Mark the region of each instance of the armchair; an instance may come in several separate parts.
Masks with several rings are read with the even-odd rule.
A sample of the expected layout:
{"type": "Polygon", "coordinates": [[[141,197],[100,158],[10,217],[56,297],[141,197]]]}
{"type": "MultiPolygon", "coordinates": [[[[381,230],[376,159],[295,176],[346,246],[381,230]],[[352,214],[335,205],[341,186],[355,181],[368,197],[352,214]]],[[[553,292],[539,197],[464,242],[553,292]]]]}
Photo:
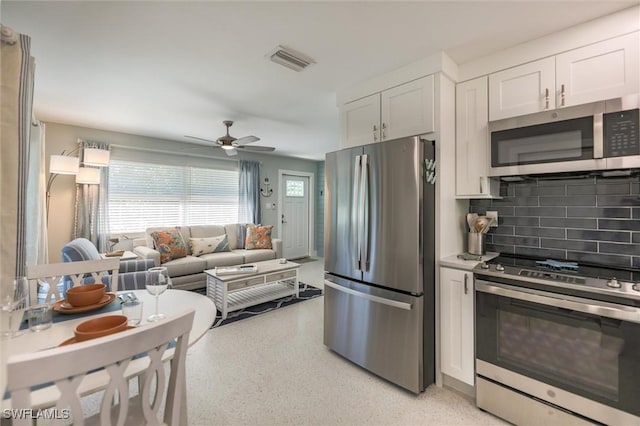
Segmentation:
{"type": "MultiPolygon", "coordinates": [[[[145,289],[145,271],[154,266],[153,260],[147,259],[135,259],[133,260],[121,260],[118,277],[118,286],[120,290],[145,289]]],[[[86,238],[76,238],[62,247],[62,262],[68,262],[94,260],[98,260],[103,259],[94,244],[86,238]]],[[[110,285],[109,281],[109,277],[103,277],[103,282],[108,286],[110,285]]]]}

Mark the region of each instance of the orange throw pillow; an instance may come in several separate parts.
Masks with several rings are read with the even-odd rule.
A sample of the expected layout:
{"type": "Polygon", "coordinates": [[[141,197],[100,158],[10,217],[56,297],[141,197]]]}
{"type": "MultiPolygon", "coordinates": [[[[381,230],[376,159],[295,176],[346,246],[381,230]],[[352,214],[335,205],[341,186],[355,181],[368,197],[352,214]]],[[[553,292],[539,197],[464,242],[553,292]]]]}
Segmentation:
{"type": "Polygon", "coordinates": [[[160,253],[161,258],[160,260],[161,264],[169,261],[175,259],[186,257],[187,253],[184,241],[178,229],[173,229],[171,230],[151,232],[155,247],[160,253]]]}
{"type": "Polygon", "coordinates": [[[255,226],[247,225],[247,233],[245,243],[245,249],[249,250],[256,249],[272,249],[272,241],[271,237],[273,225],[259,226],[255,226]]]}

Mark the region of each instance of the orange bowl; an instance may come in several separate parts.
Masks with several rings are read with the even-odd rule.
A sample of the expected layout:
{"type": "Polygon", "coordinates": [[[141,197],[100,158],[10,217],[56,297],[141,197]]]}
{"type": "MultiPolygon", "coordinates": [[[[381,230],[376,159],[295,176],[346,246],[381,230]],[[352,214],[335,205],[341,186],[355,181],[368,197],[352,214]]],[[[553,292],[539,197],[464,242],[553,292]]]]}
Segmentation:
{"type": "Polygon", "coordinates": [[[74,332],[76,341],[83,341],[108,335],[125,330],[127,326],[127,317],[122,315],[110,315],[88,320],[77,325],[74,332]]]}
{"type": "Polygon", "coordinates": [[[72,287],[66,293],[66,298],[69,303],[70,304],[75,307],[81,307],[96,304],[102,299],[105,294],[105,290],[106,286],[103,284],[86,284],[72,287]]]}

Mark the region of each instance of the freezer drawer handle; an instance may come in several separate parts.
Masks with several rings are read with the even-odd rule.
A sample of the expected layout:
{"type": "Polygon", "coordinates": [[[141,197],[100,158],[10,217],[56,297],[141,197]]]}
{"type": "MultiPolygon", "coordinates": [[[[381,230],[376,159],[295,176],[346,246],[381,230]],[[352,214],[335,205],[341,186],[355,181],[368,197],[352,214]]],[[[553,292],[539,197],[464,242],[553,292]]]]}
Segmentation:
{"type": "Polygon", "coordinates": [[[344,287],[329,281],[325,280],[323,284],[334,289],[348,294],[366,299],[373,302],[379,303],[393,307],[405,310],[411,310],[413,305],[409,303],[396,301],[360,292],[354,290],[349,288],[344,287]]]}

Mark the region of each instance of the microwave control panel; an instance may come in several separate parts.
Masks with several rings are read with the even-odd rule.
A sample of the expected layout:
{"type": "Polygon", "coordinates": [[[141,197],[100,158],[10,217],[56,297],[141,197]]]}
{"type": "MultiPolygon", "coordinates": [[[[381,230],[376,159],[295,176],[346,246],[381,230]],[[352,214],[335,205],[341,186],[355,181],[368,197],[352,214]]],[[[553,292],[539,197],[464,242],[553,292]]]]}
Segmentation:
{"type": "Polygon", "coordinates": [[[639,109],[629,110],[604,114],[604,156],[608,158],[626,156],[640,155],[639,109]]]}

